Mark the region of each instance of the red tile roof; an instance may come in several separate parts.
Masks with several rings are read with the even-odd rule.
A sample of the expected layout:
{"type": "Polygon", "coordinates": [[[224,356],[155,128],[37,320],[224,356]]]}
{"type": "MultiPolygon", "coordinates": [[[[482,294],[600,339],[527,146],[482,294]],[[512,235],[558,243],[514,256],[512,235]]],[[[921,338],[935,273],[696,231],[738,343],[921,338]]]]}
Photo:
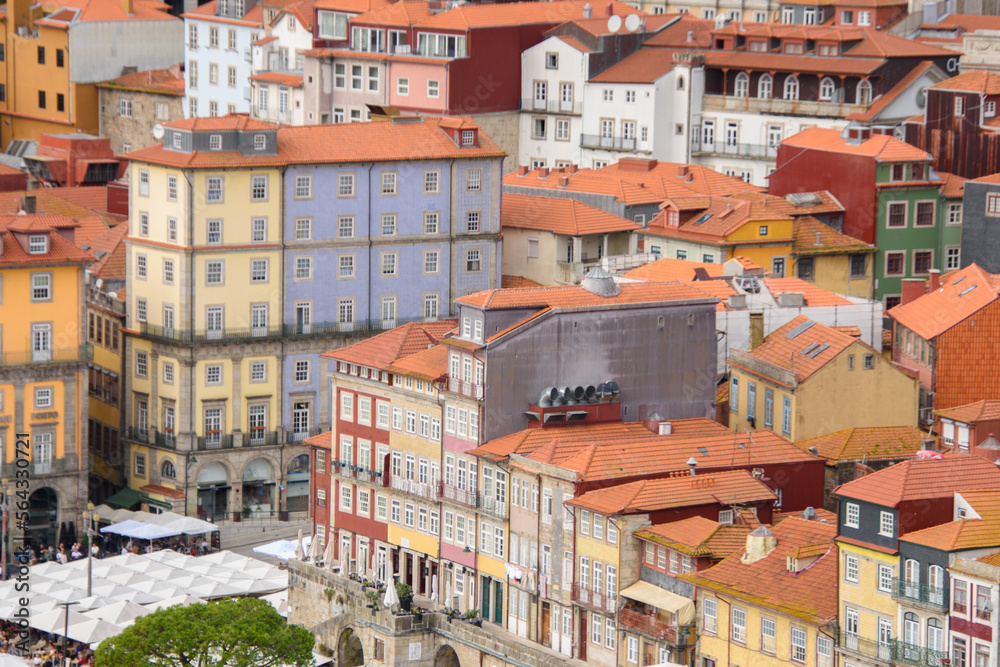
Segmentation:
{"type": "Polygon", "coordinates": [[[316,0],[315,5],[315,9],[326,9],[351,13],[360,14],[381,7],[385,7],[393,4],[393,0],[316,0]]]}
{"type": "Polygon", "coordinates": [[[655,261],[625,273],[624,277],[630,279],[651,282],[684,281],[694,281],[696,269],[703,269],[709,277],[723,277],[724,265],[715,263],[702,263],[693,261],[670,258],[662,258],[655,261]]]}
{"type": "Polygon", "coordinates": [[[1000,546],[1000,490],[963,490],[958,493],[971,505],[978,518],[972,516],[909,533],[900,537],[900,541],[926,546],[942,551],[951,551],[975,549],[1000,546]]]}
{"type": "Polygon", "coordinates": [[[130,15],[122,9],[121,3],[110,0],[57,0],[58,4],[46,4],[45,6],[51,13],[44,18],[36,19],[36,23],[53,27],[64,27],[68,24],[78,22],[117,22],[150,20],[177,21],[178,19],[168,13],[169,6],[158,0],[133,0],[133,11],[130,15]]]}
{"type": "Polygon", "coordinates": [[[741,552],[745,548],[746,538],[752,527],[745,524],[727,525],[698,516],[655,526],[635,531],[635,537],[666,546],[691,556],[721,559],[735,553],[741,552]]]}
{"type": "MultiPolygon", "coordinates": [[[[852,302],[840,295],[826,290],[814,284],[798,278],[791,277],[787,278],[766,278],[762,280],[773,296],[786,293],[803,293],[804,305],[809,306],[826,306],[851,305],[852,302]]],[[[831,327],[835,330],[841,330],[837,327],[831,327]]]]}
{"type": "Polygon", "coordinates": [[[692,300],[702,301],[709,299],[704,294],[678,283],[623,283],[618,285],[620,292],[613,296],[604,296],[592,293],[578,285],[569,285],[538,288],[516,289],[493,289],[460,297],[456,301],[463,304],[479,306],[485,309],[493,308],[534,307],[566,308],[607,306],[626,304],[653,303],[692,300]]]}
{"type": "Polygon", "coordinates": [[[640,185],[604,178],[593,170],[581,170],[572,174],[558,170],[552,170],[543,176],[541,170],[533,170],[522,176],[514,172],[507,174],[503,181],[505,188],[514,187],[532,188],[546,190],[561,190],[569,192],[591,193],[612,196],[619,202],[631,205],[660,203],[663,199],[661,195],[640,185]],[[568,184],[564,186],[559,184],[562,176],[568,177],[568,184]]]}
{"type": "Polygon", "coordinates": [[[328,450],[332,450],[332,431],[327,431],[305,439],[303,443],[308,445],[317,447],[328,450]]]}
{"type": "Polygon", "coordinates": [[[783,144],[802,148],[871,157],[880,163],[927,161],[931,159],[930,154],[890,135],[876,134],[857,145],[849,144],[846,139],[841,137],[842,130],[812,127],[784,139],[783,144]]]}
{"type": "Polygon", "coordinates": [[[699,587],[727,595],[757,607],[763,607],[819,625],[824,625],[836,619],[838,607],[837,581],[838,577],[838,550],[834,542],[837,524],[790,517],[771,529],[777,540],[777,545],[767,556],[748,565],[741,561],[741,553],[732,554],[713,567],[678,577],[699,587]],[[791,555],[801,558],[817,558],[814,562],[798,572],[789,572],[786,558],[791,555]]]}
{"type": "Polygon", "coordinates": [[[212,131],[233,130],[242,131],[265,130],[274,130],[279,127],[274,124],[251,118],[247,115],[234,113],[223,116],[211,117],[195,117],[178,120],[174,120],[163,124],[167,127],[193,131],[212,131]]]}
{"type": "Polygon", "coordinates": [[[557,37],[570,46],[579,51],[583,53],[588,53],[592,51],[591,49],[575,38],[570,36],[565,35],[561,35],[557,37]]]}
{"type": "Polygon", "coordinates": [[[140,487],[139,491],[146,493],[153,493],[173,498],[184,498],[186,493],[182,490],[171,488],[155,484],[148,484],[140,487]]]}
{"type": "Polygon", "coordinates": [[[242,155],[236,152],[197,152],[187,153],[168,150],[158,145],[134,151],[126,156],[133,161],[196,168],[225,168],[279,166],[291,164],[346,163],[457,158],[483,158],[504,156],[503,151],[483,132],[479,133],[479,145],[474,147],[459,147],[439,125],[443,121],[439,118],[414,117],[401,122],[376,122],[280,127],[236,115],[226,117],[189,119],[166,124],[184,129],[214,130],[229,129],[277,129],[278,155],[242,155]]]}
{"type": "Polygon", "coordinates": [[[290,14],[296,18],[299,23],[307,30],[311,32],[313,27],[314,5],[313,0],[300,0],[292,2],[288,2],[284,4],[280,11],[278,11],[271,23],[272,26],[277,25],[280,21],[283,14],[290,14]]]}
{"type": "Polygon", "coordinates": [[[673,21],[643,43],[644,47],[662,47],[682,49],[701,50],[711,49],[713,42],[712,33],[716,24],[714,20],[697,18],[691,13],[678,14],[679,20],[673,21]],[[692,40],[687,40],[690,32],[692,40]]]}
{"type": "MultiPolygon", "coordinates": [[[[586,32],[595,37],[617,34],[625,34],[629,31],[622,25],[615,32],[608,30],[608,17],[604,16],[602,11],[590,19],[581,17],[572,19],[554,29],[565,29],[567,23],[586,32]]],[[[648,15],[633,11],[642,18],[644,27],[640,27],[639,31],[654,32],[666,24],[676,20],[678,15],[648,15]]],[[[544,36],[551,36],[551,31],[544,36]]]]}
{"type": "Polygon", "coordinates": [[[973,92],[991,95],[1000,95],[1000,74],[988,70],[970,69],[944,81],[935,84],[930,87],[937,90],[973,92]]]}
{"type": "Polygon", "coordinates": [[[369,24],[387,27],[405,27],[412,26],[432,15],[430,5],[426,2],[421,0],[413,1],[405,0],[372,9],[351,19],[351,25],[364,25],[369,24]]]}
{"type": "Polygon", "coordinates": [[[921,76],[934,66],[934,61],[923,61],[918,66],[911,70],[893,86],[890,90],[876,98],[865,112],[854,112],[846,116],[845,120],[859,121],[863,122],[875,119],[889,104],[895,100],[921,76]]]}
{"type": "Polygon", "coordinates": [[[417,353],[437,344],[445,335],[455,329],[457,320],[441,320],[443,321],[409,323],[352,345],[326,352],[322,356],[337,360],[384,370],[400,359],[417,353]]]}
{"type": "Polygon", "coordinates": [[[706,65],[715,68],[736,68],[742,70],[751,70],[824,74],[835,75],[847,75],[868,76],[884,66],[884,60],[864,57],[850,57],[846,55],[837,58],[806,55],[789,55],[774,53],[758,53],[739,51],[706,51],[705,56],[706,65]]]}
{"type": "Polygon", "coordinates": [[[24,250],[7,226],[7,218],[2,218],[0,222],[0,266],[45,265],[70,264],[87,264],[93,259],[90,255],[76,247],[73,243],[55,232],[48,232],[48,252],[43,254],[30,254],[24,250]]]}
{"type": "Polygon", "coordinates": [[[803,381],[818,371],[849,347],[859,342],[855,338],[828,326],[813,321],[804,315],[799,315],[767,336],[763,344],[745,354],[754,359],[770,366],[785,370],[794,374],[798,383],[803,381]],[[796,335],[789,338],[789,334],[797,331],[796,335]],[[799,328],[808,325],[804,330],[799,328]]]}
{"type": "Polygon", "coordinates": [[[447,373],[448,347],[439,344],[432,347],[398,359],[388,366],[387,370],[392,373],[411,377],[429,382],[433,382],[442,379],[447,373]]]}
{"type": "Polygon", "coordinates": [[[936,411],[936,414],[940,417],[958,422],[969,424],[981,421],[1000,420],[1000,401],[996,400],[982,400],[974,403],[964,405],[936,411]]]}
{"type": "Polygon", "coordinates": [[[572,236],[641,230],[642,226],[633,221],[620,217],[584,203],[576,199],[553,197],[512,194],[506,194],[503,198],[501,217],[501,227],[537,230],[572,236]]]}
{"type": "Polygon", "coordinates": [[[117,88],[142,91],[174,96],[184,96],[185,82],[182,62],[169,68],[149,70],[127,74],[111,80],[98,84],[99,87],[108,88],[117,88]]]}
{"type": "Polygon", "coordinates": [[[794,228],[793,253],[806,256],[817,255],[840,254],[871,253],[875,251],[875,246],[871,245],[840,232],[810,216],[802,216],[795,219],[794,228]]]}
{"type": "MultiPolygon", "coordinates": [[[[95,277],[107,280],[123,280],[127,279],[126,266],[126,250],[124,240],[128,232],[128,224],[121,223],[100,235],[89,240],[89,253],[95,258],[95,262],[89,267],[95,277]]],[[[77,240],[77,245],[81,245],[81,241],[77,240]]]]}
{"type": "Polygon", "coordinates": [[[818,198],[818,202],[813,203],[804,199],[799,205],[787,196],[782,198],[762,192],[748,191],[735,193],[729,196],[734,199],[741,199],[749,201],[759,201],[772,200],[770,206],[783,210],[789,215],[794,217],[819,215],[835,213],[843,213],[846,209],[831,192],[824,190],[811,193],[801,193],[795,196],[801,197],[805,194],[810,194],[818,198]]]}
{"type": "Polygon", "coordinates": [[[64,216],[56,214],[27,214],[23,215],[9,215],[0,217],[0,225],[6,230],[24,233],[35,232],[46,232],[59,229],[72,229],[78,227],[78,222],[64,216]]]}
{"type": "Polygon", "coordinates": [[[774,501],[778,497],[769,487],[745,470],[734,470],[724,472],[689,475],[653,480],[644,480],[588,492],[565,503],[572,506],[586,509],[606,515],[646,513],[661,510],[717,504],[727,506],[774,501]]]}
{"type": "Polygon", "coordinates": [[[544,287],[541,283],[531,280],[521,276],[502,275],[501,287],[505,289],[531,288],[544,287]]]}
{"type": "Polygon", "coordinates": [[[964,194],[964,184],[968,179],[957,175],[939,171],[937,173],[943,184],[941,188],[942,196],[949,199],[961,198],[964,194]]]}
{"type": "MultiPolygon", "coordinates": [[[[421,30],[440,30],[465,31],[471,29],[498,26],[549,24],[556,25],[575,18],[582,18],[585,1],[577,0],[553,0],[549,2],[521,2],[490,4],[476,4],[460,5],[450,10],[436,14],[418,24],[421,30]]],[[[631,7],[615,0],[611,0],[607,4],[615,15],[624,16],[636,12],[631,7]]]]}
{"type": "Polygon", "coordinates": [[[908,426],[887,426],[885,427],[861,427],[845,429],[807,440],[796,442],[796,446],[806,451],[816,447],[819,455],[831,462],[905,459],[916,455],[927,435],[916,428],[908,426]]]}
{"type": "Polygon", "coordinates": [[[674,66],[674,51],[666,49],[658,49],[642,48],[590,79],[591,83],[652,83],[672,71],[674,66]]]}
{"type": "Polygon", "coordinates": [[[741,178],[726,175],[705,166],[640,159],[620,159],[619,161],[597,170],[592,170],[598,175],[611,177],[632,183],[642,183],[646,188],[662,193],[668,197],[673,198],[687,192],[703,195],[730,195],[742,192],[765,189],[746,184],[741,178]],[[686,167],[687,177],[678,176],[681,167],[686,167]]]}
{"type": "Polygon", "coordinates": [[[834,490],[834,494],[841,498],[855,499],[887,507],[895,507],[905,501],[951,498],[954,492],[964,489],[1000,489],[1000,468],[990,460],[981,457],[960,455],[946,455],[941,459],[910,459],[839,486],[834,490]]]}
{"type": "Polygon", "coordinates": [[[896,306],[887,312],[895,321],[926,340],[930,340],[941,334],[997,299],[1000,289],[1000,275],[989,274],[974,263],[962,269],[940,276],[940,287],[937,291],[925,294],[907,304],[896,306]]]}
{"type": "Polygon", "coordinates": [[[275,83],[281,85],[295,87],[301,87],[303,84],[303,77],[300,75],[295,75],[278,72],[262,72],[264,73],[255,74],[248,77],[252,80],[268,83],[275,83]]]}

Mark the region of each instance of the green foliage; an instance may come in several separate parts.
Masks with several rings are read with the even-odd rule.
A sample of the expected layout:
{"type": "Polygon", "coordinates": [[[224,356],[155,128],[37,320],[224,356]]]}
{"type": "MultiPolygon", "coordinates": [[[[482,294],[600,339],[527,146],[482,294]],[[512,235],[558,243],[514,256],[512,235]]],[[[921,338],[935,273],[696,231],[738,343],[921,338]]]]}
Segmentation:
{"type": "Polygon", "coordinates": [[[178,606],[163,609],[138,619],[122,633],[101,643],[95,655],[95,667],[310,667],[313,663],[312,651],[314,634],[301,626],[290,625],[265,601],[252,598],[233,598],[184,607],[178,606]]]}
{"type": "Polygon", "coordinates": [[[474,619],[478,616],[479,612],[479,608],[473,608],[466,611],[464,615],[466,619],[474,619]]]}
{"type": "Polygon", "coordinates": [[[397,593],[399,598],[403,598],[412,595],[412,587],[408,584],[401,582],[397,582],[396,587],[397,593]]]}
{"type": "Polygon", "coordinates": [[[325,588],[324,593],[328,601],[331,601],[335,592],[333,589],[329,588],[325,588]]]}

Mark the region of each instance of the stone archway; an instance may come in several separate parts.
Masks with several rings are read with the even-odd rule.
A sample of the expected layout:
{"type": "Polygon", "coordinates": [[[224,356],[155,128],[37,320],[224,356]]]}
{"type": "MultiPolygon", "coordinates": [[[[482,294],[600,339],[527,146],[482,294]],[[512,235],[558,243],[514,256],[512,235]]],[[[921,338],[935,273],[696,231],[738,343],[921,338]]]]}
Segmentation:
{"type": "Polygon", "coordinates": [[[439,648],[435,655],[433,667],[461,667],[459,659],[455,650],[449,645],[445,644],[439,648]]]}
{"type": "Polygon", "coordinates": [[[296,456],[289,462],[286,468],[285,509],[289,511],[308,511],[309,505],[310,454],[304,453],[296,456]]]}
{"type": "Polygon", "coordinates": [[[337,648],[337,663],[338,667],[362,667],[365,663],[363,646],[359,635],[352,628],[348,627],[343,630],[338,641],[337,648]]]}
{"type": "Polygon", "coordinates": [[[242,498],[244,519],[251,516],[264,517],[269,517],[275,509],[275,479],[273,466],[270,461],[265,458],[256,458],[249,462],[244,468],[242,475],[242,498]]]}
{"type": "Polygon", "coordinates": [[[198,493],[197,497],[198,507],[198,517],[204,520],[211,520],[216,521],[228,518],[231,485],[229,469],[220,461],[210,461],[201,466],[197,472],[198,493]]]}

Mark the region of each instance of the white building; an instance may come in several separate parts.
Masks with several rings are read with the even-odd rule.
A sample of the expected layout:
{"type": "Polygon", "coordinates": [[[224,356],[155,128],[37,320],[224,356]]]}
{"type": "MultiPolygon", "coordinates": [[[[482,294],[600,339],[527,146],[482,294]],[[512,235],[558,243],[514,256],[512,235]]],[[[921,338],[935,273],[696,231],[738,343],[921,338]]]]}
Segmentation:
{"type": "Polygon", "coordinates": [[[219,116],[229,113],[250,113],[251,80],[251,45],[260,38],[263,31],[261,9],[254,0],[213,0],[183,15],[186,35],[185,52],[185,90],[184,117],[219,116]]]}
{"type": "MultiPolygon", "coordinates": [[[[308,2],[298,2],[276,11],[271,19],[265,21],[265,35],[251,45],[252,74],[250,78],[251,115],[265,121],[288,125],[301,125],[305,123],[303,89],[303,72],[306,52],[312,48],[312,5],[308,2]]],[[[269,7],[264,10],[269,15],[273,10],[269,7]]]]}

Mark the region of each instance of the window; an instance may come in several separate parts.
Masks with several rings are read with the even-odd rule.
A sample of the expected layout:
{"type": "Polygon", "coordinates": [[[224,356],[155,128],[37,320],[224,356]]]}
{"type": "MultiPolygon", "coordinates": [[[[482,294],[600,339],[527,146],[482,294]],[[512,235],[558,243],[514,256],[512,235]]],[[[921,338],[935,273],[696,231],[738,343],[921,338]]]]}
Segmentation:
{"type": "MultiPolygon", "coordinates": [[[[136,376],[144,378],[147,377],[148,371],[148,356],[146,352],[142,351],[136,351],[136,361],[135,366],[136,372],[136,376]]],[[[37,400],[36,401],[36,407],[38,407],[37,400]]]]}
{"type": "Polygon", "coordinates": [[[934,202],[918,202],[916,206],[916,212],[914,225],[918,227],[934,226],[934,202]]]}
{"type": "Polygon", "coordinates": [[[799,81],[795,75],[790,75],[785,79],[784,88],[784,100],[799,100],[799,81]]]}
{"type": "Polygon", "coordinates": [[[423,218],[423,233],[426,235],[439,233],[439,212],[425,212],[423,218]]]}
{"type": "Polygon", "coordinates": [[[791,632],[791,659],[795,662],[804,663],[806,659],[806,633],[804,629],[792,627],[791,632]]]}
{"type": "Polygon", "coordinates": [[[981,620],[990,621],[992,608],[990,598],[990,586],[975,586],[976,594],[976,599],[975,618],[981,620]]]}
{"type": "Polygon", "coordinates": [[[904,275],[905,268],[905,251],[885,252],[885,272],[886,276],[899,276],[904,275]]]}
{"type": "Polygon", "coordinates": [[[638,638],[631,636],[627,636],[626,655],[626,659],[627,663],[638,664],[638,655],[639,643],[638,638]]]}
{"type": "Polygon", "coordinates": [[[354,216],[338,216],[337,220],[338,224],[338,238],[353,238],[355,234],[355,220],[354,216]]]}
{"type": "Polygon", "coordinates": [[[960,96],[956,96],[954,100],[954,115],[959,116],[964,115],[964,98],[960,96]]]}
{"type": "Polygon", "coordinates": [[[855,555],[847,553],[849,554],[845,554],[845,578],[847,581],[857,583],[859,580],[859,558],[855,555]]]}
{"type": "Polygon", "coordinates": [[[730,412],[735,414],[738,413],[739,399],[739,377],[733,376],[730,382],[730,412]]]}
{"type": "Polygon", "coordinates": [[[475,233],[480,231],[480,223],[481,213],[478,211],[468,211],[466,215],[466,231],[469,233],[475,233]]]}
{"type": "Polygon", "coordinates": [[[852,528],[858,528],[860,520],[860,506],[855,503],[847,503],[845,513],[846,514],[845,525],[852,528]]]}
{"type": "Polygon", "coordinates": [[[252,177],[251,184],[251,199],[254,201],[263,201],[267,200],[268,188],[268,177],[265,175],[256,175],[252,177]]]}
{"type": "Polygon", "coordinates": [[[929,272],[932,267],[933,261],[933,250],[919,250],[913,252],[913,274],[925,274],[929,272]]]}
{"type": "Polygon", "coordinates": [[[430,98],[437,98],[439,95],[439,80],[428,80],[427,85],[427,96],[430,98]]]}
{"type": "Polygon", "coordinates": [[[220,260],[206,262],[206,285],[223,285],[223,262],[220,260]]]}
{"type": "Polygon", "coordinates": [[[786,435],[790,435],[791,419],[791,398],[787,397],[783,397],[783,413],[782,432],[786,435]]]}
{"type": "Polygon", "coordinates": [[[746,612],[743,608],[732,607],[732,639],[736,642],[746,644],[746,612]]]}
{"type": "Polygon", "coordinates": [[[829,101],[833,99],[836,92],[836,86],[833,80],[828,77],[824,77],[821,82],[819,94],[820,100],[829,101]]]}
{"type": "Polygon", "coordinates": [[[307,256],[305,257],[297,257],[295,261],[295,279],[298,281],[307,281],[312,279],[312,256],[307,256]]]}
{"type": "Polygon", "coordinates": [[[342,255],[339,257],[338,278],[353,278],[355,274],[355,259],[354,255],[342,255]]]}
{"type": "Polygon", "coordinates": [[[477,272],[481,270],[480,249],[470,249],[467,251],[466,264],[466,272],[477,272]]]}
{"type": "Polygon", "coordinates": [[[774,618],[761,617],[761,650],[766,653],[775,654],[776,650],[776,626],[774,618]]]}
{"type": "Polygon", "coordinates": [[[143,323],[147,321],[147,302],[145,298],[138,297],[136,301],[136,316],[138,321],[143,323]]]}
{"type": "Polygon", "coordinates": [[[206,178],[206,201],[209,203],[219,203],[223,201],[223,181],[222,177],[216,176],[206,178]]]}
{"type": "Polygon", "coordinates": [[[393,252],[384,252],[381,256],[381,276],[394,276],[397,272],[397,253],[393,252]]]}
{"type": "Polygon", "coordinates": [[[119,104],[119,114],[121,117],[125,117],[132,118],[132,103],[131,99],[127,98],[121,98],[119,104]]]}
{"type": "Polygon", "coordinates": [[[771,99],[772,94],[773,80],[772,76],[769,74],[763,74],[758,81],[758,88],[757,97],[760,99],[771,99]]]}
{"type": "Polygon", "coordinates": [[[774,397],[773,390],[769,389],[765,389],[764,421],[765,427],[769,428],[773,426],[773,411],[774,397]]]}
{"type": "Polygon", "coordinates": [[[882,511],[880,514],[880,524],[879,535],[893,537],[894,535],[894,516],[892,512],[882,511]]]}
{"type": "Polygon", "coordinates": [[[743,98],[748,97],[749,87],[749,75],[745,72],[741,72],[736,76],[734,94],[737,97],[743,98]]]}
{"type": "Polygon", "coordinates": [[[310,368],[309,360],[296,360],[295,365],[295,369],[294,382],[309,382],[310,368]]]}
{"type": "Polygon", "coordinates": [[[50,301],[52,298],[52,273],[31,273],[31,302],[50,301]]]}
{"type": "Polygon", "coordinates": [[[136,277],[140,279],[146,279],[147,275],[147,257],[143,254],[136,254],[136,277]]]}
{"type": "Polygon", "coordinates": [[[439,251],[424,251],[424,274],[435,274],[439,272],[439,251]]]}
{"type": "Polygon", "coordinates": [[[145,455],[140,454],[136,454],[134,458],[134,465],[135,475],[141,477],[145,477],[145,455]]]}
{"type": "Polygon", "coordinates": [[[717,632],[717,624],[718,604],[717,600],[710,598],[704,598],[703,605],[703,626],[705,631],[713,633],[717,632]]]}
{"type": "Polygon", "coordinates": [[[960,268],[960,247],[956,246],[946,247],[946,252],[945,269],[948,270],[956,269],[960,268]]]}
{"type": "Polygon", "coordinates": [[[845,10],[841,12],[841,24],[848,25],[853,25],[853,11],[845,10]]]}
{"type": "Polygon", "coordinates": [[[426,170],[424,173],[424,183],[423,192],[426,194],[435,194],[440,192],[440,171],[436,170],[426,170]]]}
{"type": "Polygon", "coordinates": [[[401,78],[397,78],[397,94],[401,96],[407,96],[409,89],[409,83],[408,78],[401,78]]]}
{"type": "Polygon", "coordinates": [[[340,174],[338,180],[338,197],[355,197],[355,184],[354,173],[348,174],[340,174]]]}

